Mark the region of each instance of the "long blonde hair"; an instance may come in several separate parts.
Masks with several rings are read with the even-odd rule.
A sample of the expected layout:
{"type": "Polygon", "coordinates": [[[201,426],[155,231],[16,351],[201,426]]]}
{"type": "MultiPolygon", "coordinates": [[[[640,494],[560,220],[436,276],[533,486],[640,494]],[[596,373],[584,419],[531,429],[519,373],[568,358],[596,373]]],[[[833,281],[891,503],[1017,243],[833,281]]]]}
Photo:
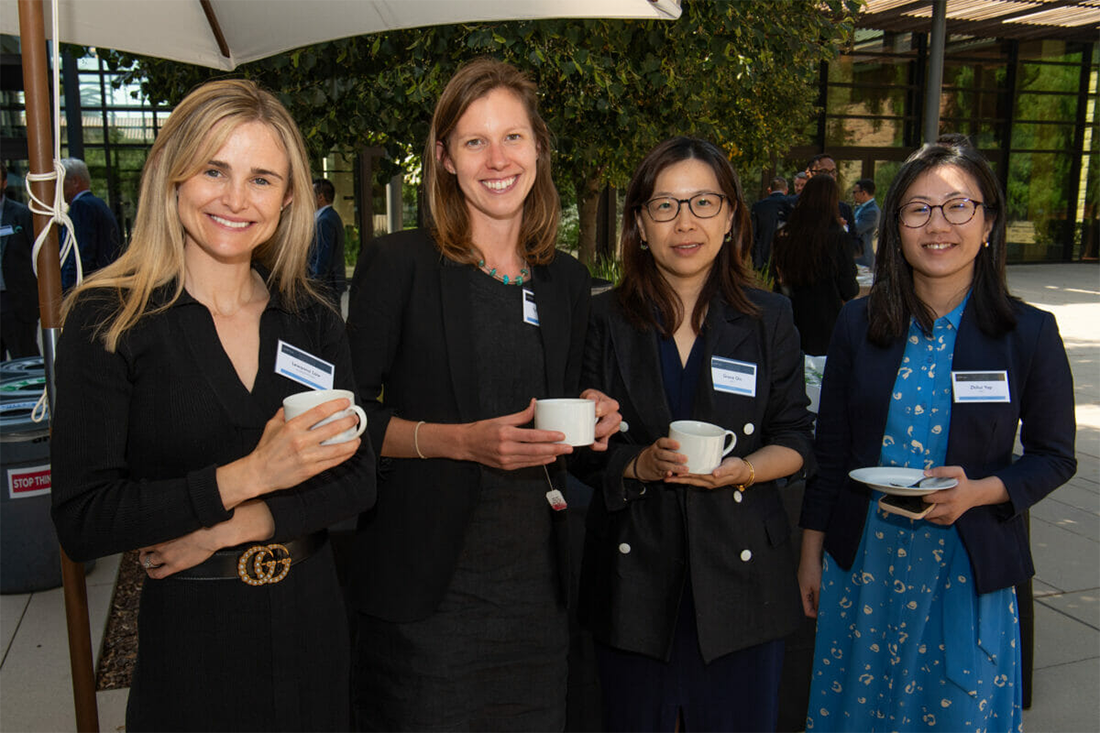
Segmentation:
{"type": "Polygon", "coordinates": [[[554,257],[560,214],[559,197],[550,172],[552,142],[548,128],[538,111],[537,87],[525,74],[508,64],[488,58],[478,58],[462,66],[449,81],[436,105],[423,156],[428,209],[430,213],[433,237],[444,255],[457,262],[473,264],[479,259],[472,242],[467,204],[456,178],[436,158],[437,141],[447,147],[450,135],[471,104],[499,88],[507,89],[525,106],[538,148],[535,182],[525,201],[519,241],[520,255],[531,264],[548,264],[554,257]]]}
{"type": "Polygon", "coordinates": [[[175,108],[152,146],[142,174],[139,203],[131,243],[115,262],[97,271],[69,295],[63,305],[63,319],[83,292],[93,290],[113,290],[118,300],[118,309],[96,329],[108,351],[114,351],[121,336],[142,318],[169,308],[183,292],[185,230],[178,214],[177,187],[199,172],[242,124],[259,121],[267,125],[282,145],[289,159],[288,193],[291,197],[271,238],[254,249],[253,260],[268,271],[268,288],[278,291],[291,308],[316,295],[307,279],[306,266],[314,231],[314,211],[311,175],[303,141],[295,121],[273,95],[247,80],[217,80],[196,88],[175,108]],[[174,282],[174,291],[164,303],[150,304],[153,291],[174,282]]]}

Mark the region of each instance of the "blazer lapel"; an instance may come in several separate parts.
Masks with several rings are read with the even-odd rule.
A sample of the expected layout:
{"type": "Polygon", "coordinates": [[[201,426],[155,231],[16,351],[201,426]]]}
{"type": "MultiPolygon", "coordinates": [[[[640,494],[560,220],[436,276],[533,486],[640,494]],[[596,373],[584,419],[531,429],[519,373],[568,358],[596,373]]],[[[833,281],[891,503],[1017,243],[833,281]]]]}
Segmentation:
{"type": "Polygon", "coordinates": [[[441,258],[440,277],[440,295],[442,306],[444,337],[447,344],[447,352],[451,357],[448,365],[461,419],[464,423],[478,419],[477,382],[474,366],[472,318],[468,268],[457,264],[446,258],[441,258]]]}
{"type": "Polygon", "coordinates": [[[570,343],[570,320],[572,312],[572,305],[569,301],[565,286],[564,277],[555,279],[549,267],[545,266],[535,266],[534,271],[535,276],[533,289],[539,322],[539,328],[543,346],[547,395],[573,397],[577,395],[563,395],[565,374],[570,343]]]}
{"type": "MultiPolygon", "coordinates": [[[[704,354],[702,367],[703,373],[697,387],[693,407],[693,414],[701,416],[712,416],[717,412],[714,400],[715,395],[710,368],[712,357],[717,356],[731,358],[737,353],[741,344],[753,334],[754,329],[752,319],[726,303],[722,298],[715,296],[712,300],[705,321],[704,354]]],[[[757,363],[757,379],[764,378],[763,365],[757,363]]]]}
{"type": "MultiPolygon", "coordinates": [[[[652,431],[653,437],[667,435],[667,425],[671,422],[671,412],[664,389],[655,333],[651,330],[642,331],[633,327],[623,318],[614,318],[609,321],[612,348],[631,402],[636,409],[644,425],[652,431]]],[[[631,429],[632,436],[637,434],[631,429]]]]}

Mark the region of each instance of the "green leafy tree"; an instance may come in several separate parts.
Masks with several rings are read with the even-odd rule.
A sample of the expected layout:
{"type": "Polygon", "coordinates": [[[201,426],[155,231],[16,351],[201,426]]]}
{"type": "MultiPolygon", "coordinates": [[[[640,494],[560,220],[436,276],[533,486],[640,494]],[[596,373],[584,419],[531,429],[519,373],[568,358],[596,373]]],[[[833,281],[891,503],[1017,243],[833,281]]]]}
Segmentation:
{"type": "MultiPolygon", "coordinates": [[[[434,102],[457,66],[472,58],[488,55],[527,69],[540,86],[542,111],[556,137],[555,173],[564,191],[573,190],[579,214],[578,250],[586,263],[594,260],[598,194],[606,184],[622,186],[643,155],[658,142],[677,133],[705,137],[721,145],[742,169],[761,164],[771,155],[785,151],[800,138],[817,93],[816,76],[820,62],[834,58],[840,45],[851,37],[860,0],[800,0],[737,2],[686,0],[678,21],[556,20],[438,26],[348,38],[294,51],[238,68],[234,75],[252,78],[276,92],[297,119],[315,156],[337,147],[384,145],[395,167],[415,157],[426,136],[434,102]]],[[[127,68],[152,100],[175,103],[196,84],[224,73],[169,62],[118,55],[113,63],[127,68]]],[[[384,167],[378,174],[385,179],[396,171],[384,167]]]]}

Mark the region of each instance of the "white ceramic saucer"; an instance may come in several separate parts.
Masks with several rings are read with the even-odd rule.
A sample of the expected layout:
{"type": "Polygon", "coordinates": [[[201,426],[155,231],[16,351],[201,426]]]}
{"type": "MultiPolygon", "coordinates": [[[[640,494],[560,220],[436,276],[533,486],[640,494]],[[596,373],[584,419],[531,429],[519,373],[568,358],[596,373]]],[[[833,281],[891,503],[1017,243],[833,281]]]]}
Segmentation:
{"type": "Polygon", "coordinates": [[[922,481],[923,471],[919,469],[896,467],[869,467],[851,470],[849,477],[887,494],[902,496],[920,496],[955,487],[959,482],[953,478],[927,478],[922,481]],[[909,486],[921,480],[921,486],[909,486]]]}

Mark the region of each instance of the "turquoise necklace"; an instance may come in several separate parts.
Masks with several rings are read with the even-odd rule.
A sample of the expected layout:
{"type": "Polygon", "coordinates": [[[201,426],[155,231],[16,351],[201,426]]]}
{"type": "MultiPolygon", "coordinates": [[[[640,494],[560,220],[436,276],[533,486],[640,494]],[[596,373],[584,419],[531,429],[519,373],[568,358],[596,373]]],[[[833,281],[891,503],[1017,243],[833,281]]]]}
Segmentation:
{"type": "Polygon", "coordinates": [[[507,274],[502,276],[497,274],[497,268],[486,269],[484,258],[478,261],[478,267],[487,274],[506,285],[511,284],[518,285],[522,285],[524,281],[530,279],[530,273],[528,269],[524,267],[520,269],[520,274],[511,279],[507,274]]]}

